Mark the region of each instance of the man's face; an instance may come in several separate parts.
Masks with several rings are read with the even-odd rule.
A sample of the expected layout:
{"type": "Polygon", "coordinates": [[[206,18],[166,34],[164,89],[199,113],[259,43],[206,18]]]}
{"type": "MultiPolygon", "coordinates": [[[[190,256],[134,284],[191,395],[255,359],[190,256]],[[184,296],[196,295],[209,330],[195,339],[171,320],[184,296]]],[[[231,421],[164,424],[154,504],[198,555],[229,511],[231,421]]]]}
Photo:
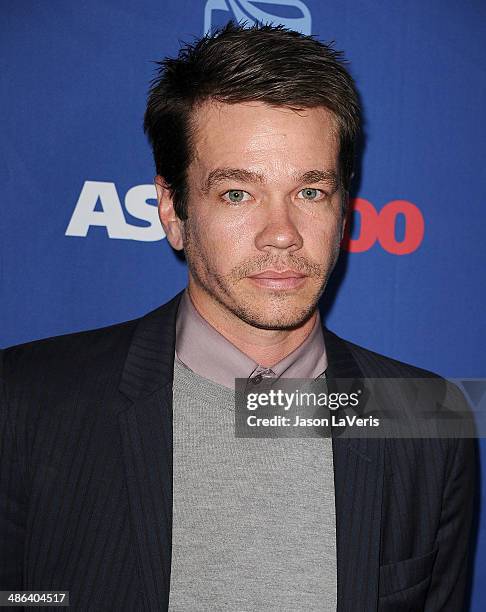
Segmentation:
{"type": "Polygon", "coordinates": [[[195,112],[194,157],[187,174],[189,192],[188,219],[181,223],[181,235],[189,269],[189,289],[201,299],[218,304],[252,326],[269,329],[290,329],[301,325],[314,311],[338,256],[342,231],[341,190],[339,185],[337,128],[332,114],[321,108],[298,111],[257,102],[233,104],[206,103],[195,112]]]}

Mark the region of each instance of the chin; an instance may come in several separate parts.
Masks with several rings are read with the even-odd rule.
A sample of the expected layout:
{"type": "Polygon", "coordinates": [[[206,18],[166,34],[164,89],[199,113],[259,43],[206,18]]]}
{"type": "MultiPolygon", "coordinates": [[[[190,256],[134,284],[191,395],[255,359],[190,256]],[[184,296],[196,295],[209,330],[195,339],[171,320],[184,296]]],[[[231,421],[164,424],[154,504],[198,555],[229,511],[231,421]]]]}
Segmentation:
{"type": "Polygon", "coordinates": [[[259,309],[257,303],[250,306],[241,306],[236,308],[234,312],[238,317],[250,325],[264,329],[271,329],[280,330],[296,328],[300,326],[312,315],[318,303],[309,300],[305,305],[278,304],[272,303],[263,305],[259,309]]]}

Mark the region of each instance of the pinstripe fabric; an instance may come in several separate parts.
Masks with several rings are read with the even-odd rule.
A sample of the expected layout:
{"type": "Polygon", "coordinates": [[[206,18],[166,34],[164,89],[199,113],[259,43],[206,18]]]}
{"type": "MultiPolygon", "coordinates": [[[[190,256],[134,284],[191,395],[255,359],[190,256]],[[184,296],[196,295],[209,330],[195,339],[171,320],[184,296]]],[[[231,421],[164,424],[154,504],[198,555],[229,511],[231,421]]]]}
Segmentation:
{"type": "MultiPolygon", "coordinates": [[[[338,460],[335,475],[337,502],[338,582],[339,612],[358,610],[375,610],[369,591],[377,588],[379,612],[441,611],[448,612],[463,612],[468,567],[469,539],[472,521],[476,457],[476,441],[472,439],[405,439],[369,440],[351,440],[352,449],[364,459],[383,446],[384,457],[381,488],[376,478],[374,490],[363,493],[357,476],[359,467],[352,468],[343,460],[338,460]],[[367,519],[361,515],[373,510],[375,520],[380,521],[378,582],[371,580],[370,569],[376,567],[375,550],[370,550],[368,559],[363,558],[359,568],[352,558],[365,552],[362,540],[367,519]],[[359,592],[365,593],[366,606],[357,603],[355,596],[359,592]],[[354,479],[344,485],[339,483],[345,472],[354,479]],[[353,506],[353,517],[344,515],[344,508],[353,506]],[[379,499],[381,519],[376,516],[379,499]]],[[[438,402],[446,390],[443,381],[431,373],[382,356],[342,340],[326,329],[325,340],[330,360],[330,377],[402,379],[413,378],[433,378],[437,384],[438,402]]],[[[390,395],[408,411],[407,385],[398,388],[390,383],[390,395]]],[[[342,454],[338,446],[344,441],[334,438],[334,452],[342,454]]],[[[464,400],[459,392],[455,400],[466,410],[464,400]]],[[[369,528],[368,536],[374,531],[369,528]]]]}
{"type": "MultiPolygon", "coordinates": [[[[176,314],[180,295],[141,319],[105,328],[21,345],[1,352],[3,389],[0,416],[0,589],[34,590],[59,589],[70,590],[72,610],[167,610],[170,577],[172,504],[172,386],[176,314]]],[[[338,571],[338,612],[461,611],[466,577],[467,536],[472,512],[474,445],[470,440],[349,440],[333,437],[336,502],[338,571]]],[[[340,377],[418,377],[428,374],[347,343],[325,329],[325,340],[329,359],[328,384],[340,377]]]]}

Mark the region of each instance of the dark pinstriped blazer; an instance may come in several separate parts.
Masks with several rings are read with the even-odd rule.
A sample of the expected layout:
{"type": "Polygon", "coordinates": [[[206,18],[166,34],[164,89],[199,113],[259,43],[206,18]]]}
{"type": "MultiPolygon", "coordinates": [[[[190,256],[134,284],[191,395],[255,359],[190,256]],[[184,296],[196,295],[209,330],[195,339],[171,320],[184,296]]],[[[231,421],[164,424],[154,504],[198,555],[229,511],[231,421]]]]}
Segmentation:
{"type": "MultiPolygon", "coordinates": [[[[167,610],[170,577],[172,492],[172,381],[178,296],[142,318],[105,328],[43,340],[5,349],[2,353],[3,371],[0,434],[0,590],[70,590],[71,610],[130,611],[167,610]]],[[[466,581],[468,534],[472,515],[474,448],[473,440],[421,440],[347,439],[333,437],[337,528],[338,612],[404,611],[461,612],[466,581]]],[[[424,372],[353,345],[325,330],[329,381],[339,377],[421,377],[424,372]]]]}

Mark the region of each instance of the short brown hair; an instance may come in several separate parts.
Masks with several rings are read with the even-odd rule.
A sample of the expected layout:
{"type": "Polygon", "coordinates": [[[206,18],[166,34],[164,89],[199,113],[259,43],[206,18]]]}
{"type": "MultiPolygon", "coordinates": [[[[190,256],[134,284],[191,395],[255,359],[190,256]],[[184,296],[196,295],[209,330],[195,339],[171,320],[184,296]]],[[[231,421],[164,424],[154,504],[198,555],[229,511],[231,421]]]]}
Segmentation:
{"type": "Polygon", "coordinates": [[[196,105],[208,100],[229,103],[260,101],[271,105],[298,108],[326,107],[336,117],[339,133],[339,155],[341,188],[348,193],[353,172],[356,143],[360,128],[360,109],[358,95],[352,78],[344,66],[342,53],[315,39],[280,26],[258,25],[248,28],[230,21],[224,28],[183,47],[176,59],[167,58],[158,63],[158,74],[151,84],[144,121],[144,128],[152,147],[157,174],[163,177],[171,191],[176,213],[182,220],[187,218],[187,188],[186,173],[191,160],[191,112],[196,105]]]}

